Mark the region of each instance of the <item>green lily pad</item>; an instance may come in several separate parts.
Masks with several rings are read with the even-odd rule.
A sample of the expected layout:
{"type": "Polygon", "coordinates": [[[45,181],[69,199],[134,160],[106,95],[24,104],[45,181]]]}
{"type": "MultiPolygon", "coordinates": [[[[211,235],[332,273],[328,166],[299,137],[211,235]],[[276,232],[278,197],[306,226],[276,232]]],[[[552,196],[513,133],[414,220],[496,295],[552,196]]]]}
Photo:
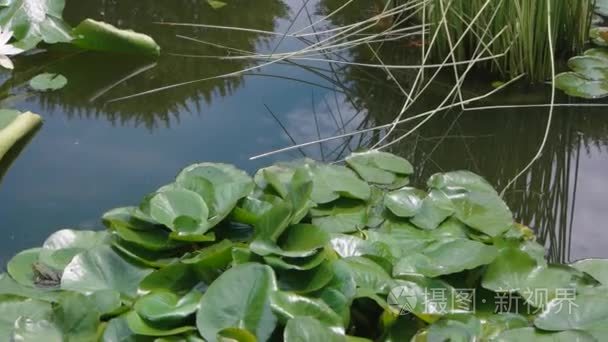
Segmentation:
{"type": "Polygon", "coordinates": [[[15,342],[41,341],[50,342],[64,342],[64,336],[56,325],[46,320],[40,320],[36,321],[24,317],[20,317],[15,322],[12,334],[9,340],[15,342]]]}
{"type": "Polygon", "coordinates": [[[249,195],[253,189],[254,184],[251,178],[245,172],[238,169],[231,165],[214,163],[202,163],[192,165],[182,170],[176,179],[176,184],[197,193],[203,198],[209,209],[209,217],[210,225],[214,226],[226,217],[236,205],[239,200],[249,195]]]}
{"type": "Polygon", "coordinates": [[[594,44],[601,46],[608,46],[608,27],[595,27],[590,30],[590,37],[594,44]]]}
{"type": "Polygon", "coordinates": [[[571,266],[577,269],[590,275],[601,283],[605,286],[608,286],[608,259],[584,259],[586,260],[581,260],[574,263],[571,266]]]}
{"type": "Polygon", "coordinates": [[[454,206],[455,216],[457,218],[468,226],[489,236],[494,237],[501,235],[510,229],[514,222],[512,213],[503,200],[496,194],[485,192],[467,192],[469,193],[459,194],[452,197],[452,202],[454,206]]]}
{"type": "Polygon", "coordinates": [[[370,152],[354,153],[345,159],[348,165],[352,168],[365,180],[369,182],[384,185],[389,185],[393,184],[399,180],[399,175],[409,175],[413,173],[413,167],[407,160],[389,153],[376,151],[368,151],[370,152]]]}
{"type": "Polygon", "coordinates": [[[190,316],[196,312],[202,293],[196,290],[194,290],[181,297],[173,293],[164,291],[153,292],[138,299],[133,308],[141,318],[151,324],[161,324],[173,326],[177,325],[183,322],[190,316]]]}
{"type": "Polygon", "coordinates": [[[126,314],[126,319],[129,329],[134,333],[138,335],[159,337],[176,335],[191,332],[196,330],[196,328],[192,326],[182,326],[170,329],[169,328],[155,327],[149,324],[140,317],[134,310],[126,314]]]}
{"type": "Polygon", "coordinates": [[[282,270],[292,270],[305,271],[310,270],[318,266],[327,259],[328,253],[325,249],[311,256],[303,257],[281,257],[273,255],[265,256],[264,261],[269,265],[274,268],[282,270]]]}
{"type": "Polygon", "coordinates": [[[209,213],[208,207],[200,195],[195,192],[184,189],[167,189],[156,194],[150,199],[149,208],[149,214],[153,219],[166,226],[173,231],[186,235],[202,235],[210,228],[207,221],[209,213]]]}
{"type": "Polygon", "coordinates": [[[348,200],[341,200],[322,207],[312,209],[311,213],[313,217],[312,222],[314,225],[329,233],[346,233],[355,232],[362,229],[366,226],[368,219],[368,214],[366,206],[362,203],[358,201],[348,200]]]}
{"type": "Polygon", "coordinates": [[[119,227],[134,230],[154,230],[159,228],[159,223],[155,222],[145,214],[137,207],[125,207],[123,208],[116,208],[105,213],[102,217],[102,221],[107,228],[114,229],[119,227]]]}
{"type": "Polygon", "coordinates": [[[493,341],[502,342],[515,342],[519,341],[542,342],[570,342],[574,341],[581,342],[588,342],[597,341],[590,335],[581,331],[567,331],[556,333],[543,332],[532,328],[518,328],[520,329],[507,330],[500,335],[493,341]]]}
{"type": "Polygon", "coordinates": [[[449,190],[451,191],[459,189],[463,189],[472,192],[485,192],[493,194],[497,194],[496,190],[484,178],[469,171],[460,170],[462,171],[456,171],[444,173],[439,173],[431,176],[426,184],[431,188],[442,190],[449,190]]]}
{"type": "Polygon", "coordinates": [[[336,262],[336,263],[344,266],[349,271],[355,282],[357,287],[371,290],[375,293],[382,294],[387,294],[396,284],[389,273],[383,268],[372,260],[362,257],[347,257],[336,262]]]}
{"type": "Polygon", "coordinates": [[[32,89],[39,91],[51,91],[61,89],[67,85],[68,81],[63,75],[59,74],[44,73],[34,77],[30,80],[29,85],[32,89]]]}
{"type": "Polygon", "coordinates": [[[323,230],[313,225],[307,224],[297,224],[287,228],[276,245],[265,241],[253,241],[250,246],[251,250],[258,254],[263,256],[271,254],[274,254],[286,257],[306,257],[314,255],[321,249],[326,246],[329,241],[329,234],[323,230]]]}
{"type": "Polygon", "coordinates": [[[411,220],[411,223],[422,229],[431,230],[435,229],[444,221],[453,214],[455,209],[453,203],[443,191],[437,190],[432,190],[423,200],[420,208],[411,220]]]}
{"type": "Polygon", "coordinates": [[[4,0],[0,5],[0,25],[4,31],[12,31],[16,40],[21,41],[23,46],[19,48],[28,49],[35,47],[39,42],[43,41],[50,44],[61,42],[69,42],[73,39],[69,27],[62,19],[62,14],[65,4],[65,0],[4,0]]]}
{"type": "Polygon", "coordinates": [[[587,332],[600,340],[605,336],[605,330],[608,323],[608,296],[602,289],[594,293],[576,294],[575,292],[571,292],[558,298],[553,299],[539,315],[534,319],[534,324],[537,328],[548,331],[557,331],[578,330],[587,332]]]}
{"type": "Polygon", "coordinates": [[[584,54],[586,56],[590,56],[602,59],[606,61],[607,64],[608,62],[608,49],[606,48],[593,48],[585,51],[584,54]]]}
{"type": "Polygon", "coordinates": [[[65,229],[56,232],[49,236],[44,243],[39,256],[39,261],[48,266],[57,270],[62,271],[71,261],[75,255],[80,253],[102,245],[107,245],[110,241],[108,232],[102,231],[84,231],[65,229]]]}
{"type": "Polygon", "coordinates": [[[7,270],[11,277],[20,284],[26,286],[35,287],[35,273],[33,265],[37,262],[41,249],[42,248],[34,248],[32,249],[24,250],[12,258],[7,265],[7,270]]]}
{"type": "Polygon", "coordinates": [[[604,81],[593,81],[585,79],[584,77],[576,73],[570,72],[565,72],[556,76],[554,81],[556,87],[571,96],[592,99],[602,98],[608,96],[608,82],[604,81]]]}
{"type": "Polygon", "coordinates": [[[151,273],[142,279],[139,285],[139,290],[144,292],[159,291],[168,291],[176,293],[183,293],[187,292],[197,285],[201,281],[194,269],[192,265],[179,262],[176,262],[151,273]]]}
{"type": "Polygon", "coordinates": [[[313,189],[311,195],[312,200],[316,203],[323,204],[331,202],[341,197],[364,200],[368,200],[371,195],[371,189],[369,185],[363,181],[351,170],[345,167],[336,165],[322,165],[312,165],[311,168],[313,183],[313,189]]]}
{"type": "Polygon", "coordinates": [[[86,19],[79,24],[72,32],[74,39],[72,43],[80,48],[88,50],[110,52],[117,53],[156,56],[160,55],[160,48],[156,42],[149,36],[129,30],[120,29],[107,23],[96,21],[92,19],[86,19]]]}
{"type": "Polygon", "coordinates": [[[288,321],[285,328],[283,338],[284,342],[316,342],[320,341],[329,342],[345,342],[347,341],[344,335],[337,334],[318,320],[312,317],[305,316],[303,317],[296,317],[288,321]]]}
{"type": "Polygon", "coordinates": [[[568,62],[568,66],[575,72],[587,79],[594,81],[606,81],[608,78],[608,62],[602,58],[586,55],[588,56],[579,56],[571,58],[568,62]]]}
{"type": "Polygon", "coordinates": [[[126,296],[133,297],[136,295],[138,285],[143,278],[151,272],[151,270],[136,266],[122,258],[120,255],[113,251],[111,247],[105,246],[100,246],[77,255],[64,270],[61,281],[61,289],[78,292],[86,294],[103,290],[115,290],[126,296]]]}
{"type": "Polygon", "coordinates": [[[65,339],[77,341],[91,341],[97,338],[100,322],[100,313],[95,309],[96,305],[92,302],[92,298],[78,293],[71,292],[63,296],[54,310],[54,318],[53,323],[58,327],[65,339]]]}
{"type": "Polygon", "coordinates": [[[414,274],[419,274],[430,277],[436,277],[444,275],[456,273],[489,264],[497,257],[498,251],[496,247],[487,245],[466,239],[454,239],[456,240],[441,241],[431,244],[418,253],[404,256],[400,261],[395,264],[393,272],[394,276],[400,276],[414,274]]]}
{"type": "Polygon", "coordinates": [[[424,195],[424,193],[414,188],[402,188],[402,189],[391,192],[385,195],[384,203],[389,210],[395,215],[399,217],[403,217],[407,218],[415,216],[422,206],[424,195]]]}
{"type": "Polygon", "coordinates": [[[10,296],[2,295],[0,298],[0,340],[5,341],[10,341],[15,322],[18,318],[27,319],[34,321],[44,320],[50,318],[52,314],[52,307],[50,303],[32,299],[26,299],[10,296]]]}
{"type": "Polygon", "coordinates": [[[312,317],[318,320],[328,327],[335,331],[344,331],[342,318],[336,313],[325,303],[321,300],[306,297],[292,293],[276,291],[271,294],[271,306],[274,313],[285,322],[299,316],[305,316],[312,317]]]}
{"type": "Polygon", "coordinates": [[[279,286],[281,290],[304,294],[320,290],[326,286],[334,277],[333,270],[329,261],[325,261],[317,267],[307,271],[284,271],[278,274],[279,286]]]}
{"type": "Polygon", "coordinates": [[[272,313],[270,306],[270,294],[277,289],[273,271],[269,266],[253,263],[237,265],[224,273],[215,281],[211,284],[203,296],[197,314],[196,322],[199,332],[205,340],[212,342],[218,340],[218,333],[227,328],[239,328],[248,330],[259,340],[267,340],[275,329],[276,319],[272,313]]]}

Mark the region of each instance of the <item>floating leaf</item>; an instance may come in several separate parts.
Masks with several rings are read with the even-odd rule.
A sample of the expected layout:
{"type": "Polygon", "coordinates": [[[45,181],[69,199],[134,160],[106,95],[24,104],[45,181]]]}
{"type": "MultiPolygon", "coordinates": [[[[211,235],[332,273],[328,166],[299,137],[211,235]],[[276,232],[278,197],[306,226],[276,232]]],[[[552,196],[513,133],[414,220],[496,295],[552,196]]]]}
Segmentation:
{"type": "Polygon", "coordinates": [[[593,81],[585,79],[583,76],[572,72],[565,72],[556,76],[554,80],[555,86],[570,96],[579,97],[590,99],[596,99],[608,96],[608,82],[604,81],[593,81]]]}
{"type": "Polygon", "coordinates": [[[418,253],[404,256],[399,262],[395,264],[393,272],[395,276],[414,274],[421,274],[428,277],[436,277],[449,274],[456,273],[489,264],[498,256],[498,250],[494,247],[466,239],[454,239],[456,240],[439,241],[428,246],[418,253]]]}
{"type": "Polygon", "coordinates": [[[364,204],[357,201],[347,200],[342,200],[320,208],[316,208],[311,211],[313,216],[312,223],[328,233],[346,233],[355,232],[364,228],[367,222],[368,217],[367,209],[364,204]]]}
{"type": "Polygon", "coordinates": [[[276,291],[271,294],[271,306],[273,311],[278,317],[282,318],[285,322],[299,316],[306,316],[315,318],[334,331],[343,331],[342,318],[337,314],[328,306],[323,301],[302,296],[296,294],[279,291],[276,291]]]}
{"type": "Polygon", "coordinates": [[[0,296],[0,340],[5,341],[10,341],[11,333],[18,318],[27,319],[34,321],[49,319],[52,313],[52,307],[50,303],[32,299],[24,299],[16,297],[2,295],[4,296],[0,296]]]}
{"type": "Polygon", "coordinates": [[[15,322],[13,329],[12,335],[9,340],[13,342],[45,341],[46,342],[64,342],[63,335],[57,326],[47,320],[40,320],[36,321],[25,317],[20,317],[15,322]]]}
{"type": "Polygon", "coordinates": [[[192,191],[184,189],[170,188],[156,194],[151,198],[149,203],[150,217],[166,226],[178,234],[174,238],[178,238],[184,236],[201,236],[210,228],[207,221],[209,213],[208,207],[199,194],[192,191]]]}
{"type": "Polygon", "coordinates": [[[482,177],[471,172],[462,170],[463,171],[457,171],[435,174],[429,178],[427,184],[430,188],[453,191],[459,189],[463,189],[472,192],[485,192],[493,194],[497,194],[496,190],[482,177]]]}
{"type": "Polygon", "coordinates": [[[35,273],[33,265],[37,262],[41,249],[42,248],[34,248],[32,249],[24,250],[12,258],[7,265],[7,270],[11,277],[20,284],[26,286],[35,287],[35,273]]]}
{"type": "Polygon", "coordinates": [[[362,153],[354,153],[346,159],[347,164],[352,168],[365,180],[369,182],[384,185],[389,185],[393,184],[399,180],[399,175],[409,175],[413,173],[413,167],[407,160],[389,153],[376,151],[371,151],[362,153]]]}
{"type": "Polygon", "coordinates": [[[4,157],[7,152],[21,139],[29,133],[36,129],[42,123],[42,118],[38,115],[30,112],[20,113],[16,111],[0,109],[0,161],[4,157]]]}
{"type": "Polygon", "coordinates": [[[277,289],[273,271],[270,267],[259,264],[251,263],[236,266],[225,272],[213,283],[209,287],[203,296],[197,314],[197,328],[205,340],[212,342],[218,340],[217,334],[227,328],[239,328],[248,330],[255,335],[258,340],[267,340],[275,329],[276,319],[271,312],[269,295],[277,289]]]}
{"type": "Polygon", "coordinates": [[[420,208],[417,212],[415,216],[411,219],[411,223],[423,229],[432,230],[437,228],[440,224],[454,213],[454,206],[445,193],[439,190],[432,190],[423,200],[420,208]]]}
{"type": "Polygon", "coordinates": [[[138,299],[134,306],[135,310],[140,317],[151,324],[159,324],[174,326],[182,322],[189,316],[194,314],[197,309],[202,294],[198,290],[194,290],[182,297],[170,292],[163,291],[153,292],[138,299]]]}
{"type": "Polygon", "coordinates": [[[180,186],[198,193],[203,198],[209,209],[209,217],[210,225],[213,226],[218,223],[226,217],[236,205],[239,200],[249,195],[253,188],[253,181],[245,172],[238,169],[231,165],[214,163],[203,163],[192,165],[182,170],[176,179],[176,183],[180,186]]]}
{"type": "Polygon", "coordinates": [[[227,5],[227,3],[223,1],[215,0],[207,0],[207,3],[214,9],[219,9],[227,5]]]}
{"type": "Polygon", "coordinates": [[[363,200],[368,200],[371,195],[371,190],[368,184],[360,179],[355,173],[346,167],[334,165],[313,165],[311,168],[313,183],[313,189],[311,195],[312,200],[316,203],[322,204],[332,202],[340,197],[344,197],[363,200]]]}
{"type": "Polygon", "coordinates": [[[156,42],[149,36],[129,30],[123,30],[107,23],[97,21],[90,19],[86,19],[79,24],[73,31],[74,39],[72,43],[80,48],[88,50],[101,51],[118,53],[157,56],[160,54],[160,48],[156,42]]]}
{"type": "Polygon", "coordinates": [[[507,330],[500,335],[493,341],[500,342],[514,342],[519,341],[542,342],[570,342],[574,341],[581,342],[591,342],[596,341],[592,336],[584,332],[578,331],[567,331],[556,333],[543,332],[532,328],[518,328],[520,329],[507,330]]]}
{"type": "Polygon", "coordinates": [[[34,77],[30,80],[29,85],[32,89],[39,91],[51,91],[60,89],[66,86],[69,81],[61,74],[44,73],[34,77]]]}
{"type": "Polygon", "coordinates": [[[129,329],[133,332],[138,335],[149,336],[169,336],[176,335],[189,332],[197,330],[192,326],[182,326],[172,329],[159,327],[155,327],[149,324],[142,319],[134,310],[126,314],[126,319],[129,329]]]}
{"type": "Polygon", "coordinates": [[[84,293],[90,293],[103,290],[115,290],[126,296],[134,297],[139,283],[151,270],[136,266],[128,262],[121,257],[108,246],[101,246],[82,253],[76,256],[65,269],[61,281],[61,289],[84,293]]]}
{"type": "Polygon", "coordinates": [[[594,44],[601,46],[608,46],[608,27],[595,27],[590,30],[590,37],[594,44]]]}
{"type": "Polygon", "coordinates": [[[5,31],[13,31],[15,39],[22,42],[20,48],[29,49],[35,47],[39,42],[43,41],[50,44],[61,42],[68,42],[72,40],[69,26],[62,20],[62,14],[65,4],[65,0],[4,0],[0,5],[0,27],[5,31]]]}
{"type": "Polygon", "coordinates": [[[302,317],[296,317],[288,321],[284,331],[283,338],[285,342],[316,342],[320,341],[329,342],[345,342],[346,340],[344,336],[336,333],[315,318],[306,316],[302,317]]]}
{"type": "Polygon", "coordinates": [[[608,286],[608,259],[584,259],[586,260],[581,260],[574,263],[571,266],[590,275],[597,280],[603,285],[608,286]]]}
{"type": "Polygon", "coordinates": [[[608,80],[608,61],[601,58],[587,55],[588,56],[579,56],[571,58],[568,62],[569,68],[580,75],[589,80],[596,81],[604,81],[608,80]]]}
{"type": "Polygon", "coordinates": [[[424,193],[413,188],[403,188],[386,194],[384,201],[385,205],[391,212],[397,216],[406,218],[415,216],[422,206],[422,202],[424,197],[424,193]]]}
{"type": "Polygon", "coordinates": [[[469,192],[451,197],[454,205],[455,217],[457,218],[468,226],[492,237],[498,236],[510,229],[513,224],[513,215],[508,207],[502,199],[496,194],[485,192],[469,192]]]}

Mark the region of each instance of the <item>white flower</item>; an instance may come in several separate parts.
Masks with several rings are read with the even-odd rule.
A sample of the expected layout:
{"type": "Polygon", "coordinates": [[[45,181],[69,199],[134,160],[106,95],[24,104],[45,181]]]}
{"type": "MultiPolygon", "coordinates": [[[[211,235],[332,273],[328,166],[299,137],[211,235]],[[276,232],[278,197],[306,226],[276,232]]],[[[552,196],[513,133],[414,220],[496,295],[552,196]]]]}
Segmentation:
{"type": "Polygon", "coordinates": [[[15,47],[7,42],[12,38],[13,32],[11,31],[3,31],[0,27],[0,66],[1,66],[7,69],[13,69],[14,65],[8,56],[17,55],[25,50],[15,47]]]}

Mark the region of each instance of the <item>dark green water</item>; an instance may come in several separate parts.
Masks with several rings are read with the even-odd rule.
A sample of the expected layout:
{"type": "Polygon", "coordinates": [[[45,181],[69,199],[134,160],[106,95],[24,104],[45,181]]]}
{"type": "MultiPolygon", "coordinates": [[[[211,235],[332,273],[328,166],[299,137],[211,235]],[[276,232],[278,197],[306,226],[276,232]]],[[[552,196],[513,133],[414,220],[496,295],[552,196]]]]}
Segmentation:
{"type": "MultiPolygon", "coordinates": [[[[90,17],[151,34],[163,46],[163,57],[154,62],[58,49],[18,58],[16,72],[0,75],[3,106],[40,113],[46,121],[6,172],[0,184],[0,265],[19,250],[40,245],[51,232],[63,228],[101,228],[99,217],[110,208],[136,204],[142,196],[171,180],[182,167],[200,161],[228,162],[250,172],[276,161],[306,156],[329,161],[341,159],[353,149],[367,146],[379,136],[370,134],[348,140],[339,140],[250,162],[249,156],[293,144],[390,122],[403,106],[403,97],[381,69],[353,68],[320,62],[280,63],[236,77],[210,80],[123,101],[107,103],[113,99],[167,85],[224,74],[253,66],[252,60],[230,61],[173,56],[177,54],[224,55],[225,50],[175,37],[185,35],[249,51],[272,51],[281,40],[279,51],[292,51],[306,45],[299,41],[231,31],[154,25],[155,21],[200,23],[244,27],[283,32],[289,28],[302,2],[294,0],[231,1],[229,6],[214,12],[202,0],[140,1],[68,0],[65,18],[71,23],[90,17]],[[26,90],[27,81],[40,72],[58,72],[69,78],[69,86],[55,93],[33,94],[26,90]]],[[[606,248],[608,213],[605,197],[608,191],[608,111],[604,108],[557,108],[552,132],[543,157],[506,196],[519,221],[535,227],[555,262],[591,257],[608,257],[606,248]]],[[[440,113],[410,137],[390,150],[405,156],[417,167],[417,185],[434,172],[468,168],[486,177],[500,189],[527,164],[540,144],[547,120],[547,108],[470,111],[453,110],[440,113]]],[[[516,87],[475,105],[536,103],[548,103],[549,88],[543,86],[532,88],[516,87]]],[[[438,104],[449,83],[440,78],[407,115],[413,115],[438,104]]],[[[387,44],[381,51],[386,63],[406,60],[418,52],[405,42],[387,44]]],[[[492,79],[477,71],[476,80],[465,87],[465,96],[472,97],[483,93],[492,79]]],[[[308,8],[312,17],[340,5],[340,1],[309,1],[308,8]]],[[[344,23],[375,8],[358,6],[333,19],[333,24],[344,23]]],[[[370,60],[368,49],[355,49],[344,54],[348,60],[363,62],[370,60]]],[[[303,27],[310,23],[306,13],[300,13],[292,27],[303,27]]],[[[411,77],[405,72],[396,75],[406,86],[411,77]]],[[[398,127],[404,133],[413,126],[398,127]]],[[[558,102],[569,102],[569,98],[559,97],[558,102]]]]}

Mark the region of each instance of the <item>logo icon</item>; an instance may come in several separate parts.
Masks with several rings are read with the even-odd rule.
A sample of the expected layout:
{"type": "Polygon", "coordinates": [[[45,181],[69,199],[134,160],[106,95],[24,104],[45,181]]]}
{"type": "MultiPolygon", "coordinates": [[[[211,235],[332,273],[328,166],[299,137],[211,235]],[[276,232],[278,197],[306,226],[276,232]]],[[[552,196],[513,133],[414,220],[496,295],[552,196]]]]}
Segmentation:
{"type": "Polygon", "coordinates": [[[399,315],[405,315],[409,313],[409,312],[413,312],[416,307],[417,301],[417,297],[414,291],[410,287],[406,286],[397,286],[399,287],[392,288],[388,295],[387,302],[390,308],[399,313],[399,315]]]}

